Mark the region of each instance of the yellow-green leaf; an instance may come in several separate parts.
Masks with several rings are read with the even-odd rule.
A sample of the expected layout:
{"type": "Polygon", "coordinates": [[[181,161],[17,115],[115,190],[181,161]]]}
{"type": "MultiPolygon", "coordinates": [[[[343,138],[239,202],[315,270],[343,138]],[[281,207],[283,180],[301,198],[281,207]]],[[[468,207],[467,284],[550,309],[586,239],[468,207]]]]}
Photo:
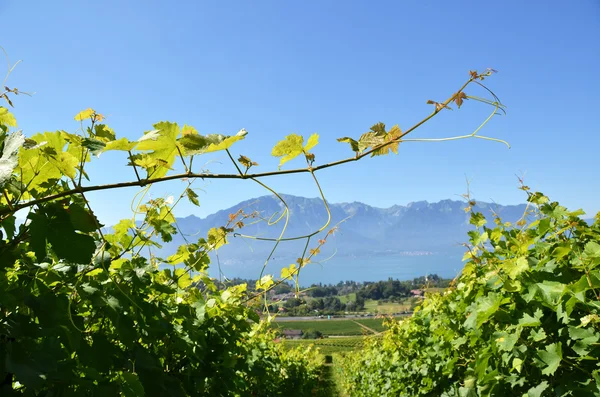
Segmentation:
{"type": "Polygon", "coordinates": [[[274,284],[273,280],[272,275],[266,275],[261,278],[261,279],[256,281],[255,288],[257,290],[266,290],[274,284]]]}
{"type": "Polygon", "coordinates": [[[198,131],[193,127],[192,126],[184,125],[182,129],[182,136],[191,135],[198,135],[198,131]]]}
{"type": "Polygon", "coordinates": [[[349,143],[351,147],[351,149],[355,152],[359,152],[359,145],[357,141],[349,137],[343,137],[337,139],[338,142],[342,142],[349,143]]]}
{"type": "Polygon", "coordinates": [[[227,235],[225,228],[221,227],[219,228],[211,228],[208,233],[208,238],[207,240],[212,249],[216,250],[227,243],[226,237],[227,235]]]}
{"type": "Polygon", "coordinates": [[[87,109],[82,111],[77,114],[74,119],[77,121],[82,121],[87,119],[91,119],[93,115],[95,112],[93,109],[89,108],[87,109]]]}
{"type": "MultiPolygon", "coordinates": [[[[241,129],[236,135],[227,137],[219,136],[223,138],[216,139],[216,142],[211,143],[203,152],[206,153],[218,151],[225,150],[232,146],[236,142],[244,139],[248,132],[244,129],[241,129]]],[[[207,138],[211,138],[210,134],[207,138]]]]}
{"type": "Polygon", "coordinates": [[[305,144],[304,150],[307,152],[317,145],[318,144],[319,136],[318,134],[314,133],[309,138],[306,145],[305,144]]]}
{"type": "Polygon", "coordinates": [[[179,268],[174,270],[174,276],[177,281],[177,284],[179,288],[184,289],[190,286],[192,282],[192,281],[189,274],[185,269],[179,268]]]}
{"type": "Polygon", "coordinates": [[[296,264],[292,264],[288,267],[290,268],[283,268],[281,271],[281,277],[282,279],[286,279],[290,278],[296,273],[297,269],[296,264]]]}
{"type": "Polygon", "coordinates": [[[372,153],[372,156],[385,155],[389,154],[390,149],[393,153],[398,154],[399,141],[393,141],[401,136],[402,132],[398,126],[399,125],[394,125],[387,134],[385,133],[382,143],[393,142],[383,147],[378,149],[372,153]]]}
{"type": "Polygon", "coordinates": [[[303,137],[299,135],[295,134],[291,134],[286,136],[284,140],[279,141],[272,150],[272,155],[275,157],[281,157],[279,167],[301,154],[304,150],[303,145],[303,137]]]}
{"type": "Polygon", "coordinates": [[[177,140],[180,130],[176,123],[165,122],[161,122],[154,125],[155,130],[147,133],[138,140],[137,150],[149,150],[153,152],[147,154],[149,158],[159,160],[156,164],[152,165],[153,169],[148,169],[149,176],[156,178],[164,176],[171,167],[178,152],[177,140]]]}
{"type": "Polygon", "coordinates": [[[3,125],[11,127],[16,127],[17,123],[15,118],[13,114],[9,112],[7,108],[4,107],[0,107],[0,125],[3,125]]]}
{"type": "Polygon", "coordinates": [[[104,151],[114,150],[125,151],[129,151],[134,149],[137,144],[137,142],[130,142],[128,139],[124,138],[120,138],[120,139],[108,142],[105,147],[104,151]]]}

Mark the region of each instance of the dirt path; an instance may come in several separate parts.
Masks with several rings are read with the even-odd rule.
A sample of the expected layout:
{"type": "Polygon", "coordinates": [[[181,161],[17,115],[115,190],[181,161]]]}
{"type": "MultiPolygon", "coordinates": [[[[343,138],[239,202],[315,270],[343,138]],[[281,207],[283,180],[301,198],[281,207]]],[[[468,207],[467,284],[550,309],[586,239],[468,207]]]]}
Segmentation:
{"type": "Polygon", "coordinates": [[[375,335],[379,333],[375,330],[366,326],[366,325],[360,323],[354,320],[350,320],[355,323],[364,329],[365,329],[371,333],[375,335]]]}

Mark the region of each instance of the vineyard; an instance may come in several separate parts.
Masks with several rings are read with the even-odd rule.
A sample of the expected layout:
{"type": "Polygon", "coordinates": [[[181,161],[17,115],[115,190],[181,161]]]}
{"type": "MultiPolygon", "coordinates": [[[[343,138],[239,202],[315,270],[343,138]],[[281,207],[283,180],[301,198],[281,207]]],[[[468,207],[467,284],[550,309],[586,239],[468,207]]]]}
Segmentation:
{"type": "Polygon", "coordinates": [[[319,353],[326,355],[336,353],[345,353],[358,351],[362,349],[368,339],[378,337],[362,337],[358,336],[356,337],[340,337],[338,338],[332,337],[314,340],[287,340],[282,342],[286,348],[295,348],[305,346],[313,346],[319,349],[319,353]]]}
{"type": "Polygon", "coordinates": [[[419,395],[454,396],[600,396],[600,213],[592,225],[581,219],[581,211],[571,212],[539,193],[530,193],[527,186],[522,186],[529,196],[530,209],[517,224],[511,225],[496,217],[491,227],[480,213],[471,213],[471,222],[477,229],[469,233],[470,241],[465,257],[468,262],[453,286],[442,294],[430,294],[411,318],[400,322],[389,322],[390,329],[381,340],[368,340],[366,348],[357,353],[348,355],[344,362],[344,384],[350,396],[412,396],[419,395]]]}
{"type": "Polygon", "coordinates": [[[353,336],[360,335],[369,334],[373,333],[359,324],[380,332],[384,330],[382,319],[354,319],[348,320],[346,319],[335,320],[292,321],[276,321],[272,323],[272,328],[281,330],[288,329],[300,329],[298,330],[314,329],[319,331],[325,336],[353,336]]]}
{"type": "Polygon", "coordinates": [[[480,135],[479,130],[504,109],[498,98],[481,83],[495,72],[491,68],[481,73],[471,71],[467,80],[444,101],[428,101],[432,113],[406,130],[377,123],[361,136],[338,138],[351,157],[319,164],[315,155],[320,135],[289,135],[275,143],[270,153],[279,160],[279,170],[255,172],[259,165],[244,154],[235,159],[231,148],[249,135],[244,128],[234,135],[200,134],[194,127],[161,120],[135,140],[121,137],[106,124],[104,115],[90,108],[74,116],[79,128],[74,132],[62,131],[23,135],[10,109],[20,90],[6,86],[0,96],[8,106],[0,109],[0,396],[266,396],[315,396],[327,368],[322,354],[335,354],[340,385],[349,396],[580,396],[600,394],[600,217],[591,225],[580,218],[582,212],[572,212],[523,185],[530,206],[519,222],[509,225],[499,217],[489,221],[473,209],[475,203],[467,197],[471,223],[463,271],[446,291],[429,293],[409,319],[358,319],[350,321],[276,322],[268,311],[267,293],[282,283],[291,283],[299,295],[302,269],[312,264],[329,238],[343,225],[331,225],[331,211],[316,173],[323,169],[398,152],[400,143],[429,140],[405,136],[449,108],[477,102],[491,111],[471,134],[433,140],[479,139],[509,145],[496,138],[480,135]],[[164,258],[155,252],[180,232],[173,210],[183,200],[200,205],[194,182],[222,179],[256,184],[278,198],[282,212],[269,218],[242,210],[230,215],[228,224],[202,231],[164,258]],[[222,287],[208,272],[212,256],[234,236],[273,244],[256,284],[222,287]],[[290,214],[285,199],[263,180],[294,173],[306,175],[318,191],[328,220],[309,234],[284,237],[290,214]],[[131,216],[108,228],[98,218],[88,197],[91,192],[138,188],[131,216]],[[99,184],[91,183],[87,166],[107,151],[120,156],[131,180],[99,184]],[[301,241],[305,247],[295,263],[284,266],[276,275],[265,271],[280,242],[301,241]],[[278,329],[318,328],[324,335],[348,337],[276,342],[278,329]],[[232,173],[211,173],[199,167],[201,155],[223,152],[231,162],[232,173]],[[243,230],[246,223],[263,221],[267,226],[282,225],[280,237],[245,236],[243,230]],[[159,184],[174,180],[182,182],[180,195],[165,197],[149,193],[159,184]],[[303,168],[280,169],[290,161],[303,159],[303,168]],[[466,94],[467,89],[480,89],[489,99],[466,94]]]}

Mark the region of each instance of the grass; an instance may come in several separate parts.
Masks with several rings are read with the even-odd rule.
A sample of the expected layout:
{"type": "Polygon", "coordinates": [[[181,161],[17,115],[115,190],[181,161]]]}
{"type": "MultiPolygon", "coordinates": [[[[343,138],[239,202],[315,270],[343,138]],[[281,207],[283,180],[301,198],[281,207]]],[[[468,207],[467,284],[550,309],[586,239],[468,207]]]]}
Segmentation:
{"type": "Polygon", "coordinates": [[[385,327],[383,325],[383,319],[375,318],[371,318],[373,319],[357,319],[353,321],[355,321],[366,326],[367,327],[373,329],[374,331],[379,332],[385,331],[385,327]]]}
{"type": "Polygon", "coordinates": [[[334,319],[329,320],[294,321],[276,322],[272,323],[272,328],[279,328],[280,330],[287,329],[306,330],[310,328],[318,330],[325,336],[339,335],[340,336],[351,336],[362,335],[368,332],[365,329],[351,320],[343,319],[338,320],[334,319]]]}
{"type": "Polygon", "coordinates": [[[355,337],[333,338],[328,338],[312,340],[286,340],[282,342],[288,348],[292,348],[300,346],[306,346],[313,345],[319,348],[319,350],[323,355],[338,353],[350,352],[362,349],[365,338],[366,337],[359,336],[355,337]]]}
{"type": "Polygon", "coordinates": [[[366,300],[365,303],[365,309],[369,312],[381,314],[385,314],[400,313],[406,311],[410,311],[411,307],[410,301],[406,301],[402,303],[385,303],[377,304],[380,302],[373,300],[366,300]]]}
{"type": "Polygon", "coordinates": [[[350,301],[355,301],[356,299],[356,293],[349,293],[351,294],[339,296],[341,303],[347,303],[350,301]]]}
{"type": "Polygon", "coordinates": [[[336,354],[333,354],[333,364],[324,364],[318,384],[313,394],[314,397],[348,397],[348,395],[343,391],[342,386],[343,381],[341,368],[336,364],[340,356],[336,354]]]}

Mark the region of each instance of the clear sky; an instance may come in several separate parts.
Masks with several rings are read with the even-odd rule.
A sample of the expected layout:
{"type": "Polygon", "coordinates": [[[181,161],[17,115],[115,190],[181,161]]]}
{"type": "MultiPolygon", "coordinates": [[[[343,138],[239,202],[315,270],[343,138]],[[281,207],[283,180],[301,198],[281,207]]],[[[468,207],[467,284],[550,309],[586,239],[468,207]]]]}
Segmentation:
{"type": "MultiPolygon", "coordinates": [[[[560,1],[260,1],[39,1],[7,0],[0,2],[2,28],[0,42],[14,61],[22,59],[7,85],[35,93],[34,97],[17,97],[15,114],[25,134],[62,129],[73,131],[79,127],[72,116],[90,106],[108,117],[108,124],[120,135],[135,140],[155,122],[166,120],[194,125],[201,133],[235,134],[241,127],[250,131],[246,140],[233,146],[233,155],[245,154],[261,164],[257,171],[276,169],[277,160],[270,156],[271,147],[288,133],[319,133],[322,141],[315,150],[317,164],[352,155],[347,145],[334,141],[341,136],[357,137],[378,121],[406,129],[429,113],[428,99],[444,100],[466,80],[470,69],[494,68],[500,72],[487,82],[507,106],[508,116],[495,118],[481,133],[510,141],[512,148],[479,139],[440,143],[405,143],[397,156],[370,159],[319,173],[326,195],[331,202],[358,201],[382,207],[414,201],[456,198],[465,191],[465,176],[469,177],[475,197],[504,204],[523,202],[524,196],[517,188],[516,174],[524,174],[527,184],[573,209],[582,208],[592,215],[600,209],[599,121],[600,2],[596,0],[560,1]]],[[[269,193],[250,182],[199,182],[201,207],[179,206],[176,214],[204,216],[245,199],[269,193]]],[[[411,137],[443,137],[468,133],[486,116],[487,107],[470,101],[461,111],[445,112],[411,137]]],[[[135,179],[122,153],[110,152],[95,160],[90,171],[95,184],[135,179]]],[[[92,196],[98,216],[108,225],[129,214],[129,204],[136,188],[92,196]]],[[[307,175],[265,180],[280,192],[315,197],[317,191],[307,175]]],[[[206,170],[235,172],[224,153],[204,159],[206,170]]],[[[154,186],[153,195],[178,194],[184,186],[180,182],[154,186]]],[[[301,159],[286,164],[286,168],[303,166],[301,159]]]]}

